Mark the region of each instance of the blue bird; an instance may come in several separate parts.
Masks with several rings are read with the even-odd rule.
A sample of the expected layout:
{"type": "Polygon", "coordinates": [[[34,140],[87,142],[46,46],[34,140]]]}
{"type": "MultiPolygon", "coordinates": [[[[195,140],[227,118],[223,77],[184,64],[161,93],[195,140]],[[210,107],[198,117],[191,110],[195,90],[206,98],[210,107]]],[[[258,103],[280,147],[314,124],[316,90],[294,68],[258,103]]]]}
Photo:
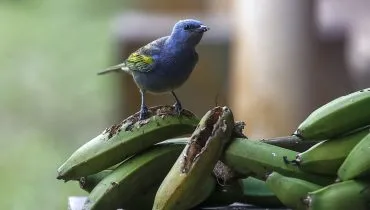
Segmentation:
{"type": "Polygon", "coordinates": [[[104,74],[110,72],[118,72],[123,71],[131,74],[136,84],[140,90],[141,96],[140,120],[145,119],[148,115],[148,109],[145,102],[145,92],[156,93],[162,93],[171,92],[176,101],[175,106],[176,113],[181,113],[182,107],[181,103],[174,91],[182,85],[187,80],[198,61],[198,55],[195,48],[202,38],[204,32],[209,30],[208,26],[203,25],[199,20],[187,19],[181,20],[174,25],[172,32],[169,36],[160,38],[140,48],[134,52],[122,63],[108,68],[103,71],[98,73],[98,75],[104,74]]]}

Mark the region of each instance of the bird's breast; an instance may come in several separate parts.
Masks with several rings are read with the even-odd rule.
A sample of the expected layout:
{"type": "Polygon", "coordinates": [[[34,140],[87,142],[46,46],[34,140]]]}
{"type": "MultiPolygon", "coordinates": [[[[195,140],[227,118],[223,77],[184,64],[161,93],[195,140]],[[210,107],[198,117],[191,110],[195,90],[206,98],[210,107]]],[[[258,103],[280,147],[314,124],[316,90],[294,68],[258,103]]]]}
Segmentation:
{"type": "Polygon", "coordinates": [[[189,77],[191,73],[195,66],[197,59],[193,54],[189,53],[184,53],[176,55],[168,56],[164,56],[161,58],[157,59],[156,64],[152,71],[145,73],[138,72],[133,75],[135,81],[140,88],[151,92],[158,93],[171,91],[181,86],[189,77]]]}

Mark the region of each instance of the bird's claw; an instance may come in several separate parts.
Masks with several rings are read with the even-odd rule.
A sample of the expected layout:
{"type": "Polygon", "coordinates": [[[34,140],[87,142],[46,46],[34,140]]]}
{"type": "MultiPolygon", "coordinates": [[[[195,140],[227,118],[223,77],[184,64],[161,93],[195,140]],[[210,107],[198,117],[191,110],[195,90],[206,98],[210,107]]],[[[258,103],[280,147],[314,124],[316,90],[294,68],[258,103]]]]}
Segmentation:
{"type": "Polygon", "coordinates": [[[182,106],[181,103],[176,102],[174,105],[176,113],[179,115],[180,115],[183,109],[182,110],[182,106]]]}
{"type": "Polygon", "coordinates": [[[149,113],[148,112],[148,108],[146,106],[142,106],[140,110],[140,113],[139,120],[143,120],[147,118],[149,113]]]}

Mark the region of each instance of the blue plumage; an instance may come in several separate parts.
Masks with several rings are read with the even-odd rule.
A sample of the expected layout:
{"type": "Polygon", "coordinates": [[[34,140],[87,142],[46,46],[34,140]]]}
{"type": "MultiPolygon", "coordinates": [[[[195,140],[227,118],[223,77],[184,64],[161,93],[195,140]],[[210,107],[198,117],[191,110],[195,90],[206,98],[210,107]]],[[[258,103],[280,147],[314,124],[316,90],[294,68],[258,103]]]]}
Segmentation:
{"type": "Polygon", "coordinates": [[[147,114],[147,109],[144,96],[146,92],[159,93],[171,92],[176,100],[175,106],[177,111],[181,112],[181,104],[174,92],[174,90],[181,86],[188,78],[193,70],[198,60],[198,55],[195,49],[196,46],[200,41],[203,35],[209,28],[204,25],[199,21],[190,19],[182,20],[176,23],[170,36],[162,37],[142,47],[133,53],[121,64],[109,68],[97,74],[103,74],[114,71],[124,71],[131,74],[141,93],[142,99],[140,114],[140,119],[144,119],[147,114]]]}

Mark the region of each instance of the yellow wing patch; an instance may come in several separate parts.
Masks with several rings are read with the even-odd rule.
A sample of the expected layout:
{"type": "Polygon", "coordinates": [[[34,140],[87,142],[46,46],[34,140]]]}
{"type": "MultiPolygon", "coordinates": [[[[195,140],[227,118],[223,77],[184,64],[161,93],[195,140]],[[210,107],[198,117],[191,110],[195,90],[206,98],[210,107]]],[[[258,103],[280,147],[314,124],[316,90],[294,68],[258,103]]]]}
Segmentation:
{"type": "Polygon", "coordinates": [[[154,61],[152,57],[144,55],[137,53],[133,53],[129,56],[128,61],[131,62],[136,63],[140,62],[144,62],[148,64],[152,64],[154,61]]]}
{"type": "Polygon", "coordinates": [[[147,72],[151,71],[152,64],[154,63],[154,59],[150,56],[145,55],[135,52],[130,55],[126,61],[127,66],[132,70],[135,71],[147,72]]]}

